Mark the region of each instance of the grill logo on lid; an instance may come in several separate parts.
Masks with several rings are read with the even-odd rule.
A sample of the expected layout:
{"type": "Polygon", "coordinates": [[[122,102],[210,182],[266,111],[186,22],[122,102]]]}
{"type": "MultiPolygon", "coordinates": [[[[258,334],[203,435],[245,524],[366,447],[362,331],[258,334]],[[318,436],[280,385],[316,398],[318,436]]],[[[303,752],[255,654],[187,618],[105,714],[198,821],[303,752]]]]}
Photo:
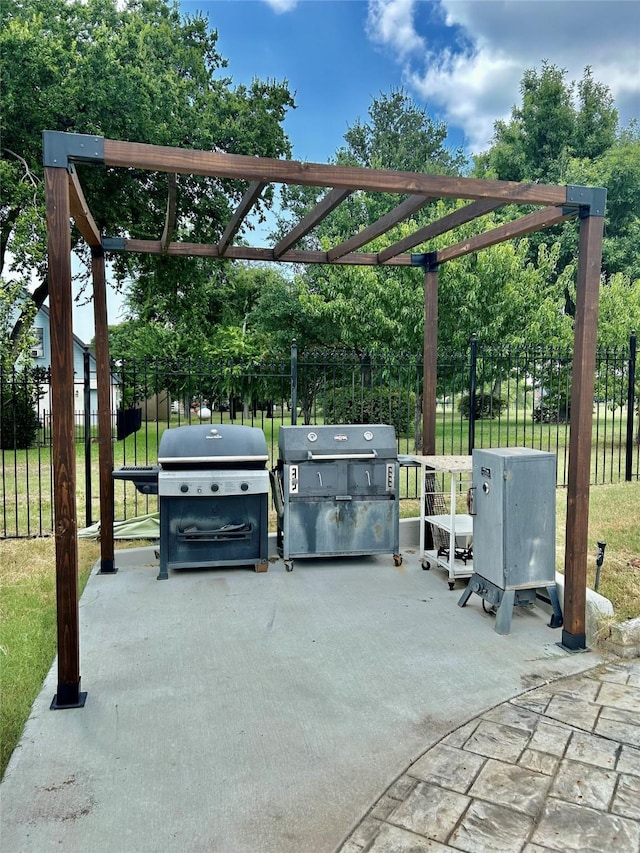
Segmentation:
{"type": "Polygon", "coordinates": [[[344,434],[338,434],[334,435],[334,440],[340,442],[344,442],[348,441],[348,436],[344,434]]]}

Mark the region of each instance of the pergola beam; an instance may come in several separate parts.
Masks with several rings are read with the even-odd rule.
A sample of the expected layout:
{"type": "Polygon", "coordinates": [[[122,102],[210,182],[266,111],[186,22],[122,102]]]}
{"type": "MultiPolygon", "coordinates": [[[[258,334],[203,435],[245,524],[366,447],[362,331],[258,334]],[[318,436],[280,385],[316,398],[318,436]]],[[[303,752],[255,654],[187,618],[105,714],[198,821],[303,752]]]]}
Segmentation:
{"type": "Polygon", "coordinates": [[[260,195],[266,184],[259,181],[254,181],[249,186],[217,245],[217,248],[220,255],[224,255],[227,248],[230,244],[241,225],[244,220],[260,195]]]}
{"type": "MultiPolygon", "coordinates": [[[[223,257],[227,259],[300,264],[329,264],[327,252],[311,250],[289,250],[277,258],[273,249],[255,247],[229,246],[221,256],[217,245],[176,242],[169,244],[166,250],[167,255],[207,257],[218,260],[223,257]]],[[[163,250],[160,241],[144,240],[135,240],[123,238],[104,238],[103,243],[104,251],[125,252],[136,252],[144,254],[162,254],[163,250]]],[[[364,266],[380,265],[378,253],[353,252],[338,259],[335,263],[340,264],[364,266]]],[[[411,266],[411,254],[405,254],[391,259],[385,266],[411,266]]]]}
{"type": "Polygon", "coordinates": [[[433,223],[420,229],[378,253],[379,263],[386,263],[395,256],[427,241],[450,231],[462,225],[504,206],[503,202],[482,199],[465,205],[433,223]]]}
{"type": "Polygon", "coordinates": [[[349,239],[329,250],[327,254],[328,260],[331,263],[377,238],[428,204],[432,199],[427,196],[418,195],[410,197],[388,213],[349,239]]]}
{"type": "Polygon", "coordinates": [[[158,146],[147,144],[104,139],[104,164],[108,166],[199,175],[213,177],[344,189],[405,194],[423,194],[433,197],[470,199],[491,198],[505,203],[551,205],[563,204],[566,199],[566,188],[562,186],[433,175],[409,172],[321,164],[158,146]]]}
{"type": "Polygon", "coordinates": [[[301,220],[299,224],[284,236],[273,249],[273,260],[280,260],[289,248],[293,246],[309,232],[344,200],[351,194],[351,190],[339,189],[333,189],[326,195],[314,209],[301,220]]]}
{"type": "Polygon", "coordinates": [[[578,215],[578,210],[573,208],[564,208],[550,207],[535,212],[468,239],[437,252],[438,263],[442,263],[480,250],[488,247],[565,221],[578,215]]]}
{"type": "Polygon", "coordinates": [[[174,173],[168,173],[168,195],[164,226],[162,235],[160,240],[163,253],[165,252],[175,231],[177,199],[177,175],[174,173]]]}
{"type": "Polygon", "coordinates": [[[82,236],[91,248],[97,248],[101,247],[101,238],[99,230],[95,222],[85,198],[75,167],[70,164],[68,168],[69,182],[69,195],[70,213],[74,220],[76,225],[82,236]]]}

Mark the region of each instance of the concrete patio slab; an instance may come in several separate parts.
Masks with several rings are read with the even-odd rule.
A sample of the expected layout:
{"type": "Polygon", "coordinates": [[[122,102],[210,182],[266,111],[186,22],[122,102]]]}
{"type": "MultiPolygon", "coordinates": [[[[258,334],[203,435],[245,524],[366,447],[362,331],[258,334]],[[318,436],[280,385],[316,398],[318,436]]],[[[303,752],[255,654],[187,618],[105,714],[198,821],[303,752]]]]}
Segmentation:
{"type": "Polygon", "coordinates": [[[515,611],[509,636],[495,634],[493,617],[483,611],[479,598],[459,609],[460,588],[450,592],[444,573],[422,571],[414,549],[404,549],[404,562],[396,568],[391,557],[298,561],[290,574],[278,560],[263,574],[238,568],[172,572],[168,581],[158,581],[153,548],[117,552],[117,575],[92,574],[80,602],[82,689],[89,693],[84,709],[52,711],[48,708],[56,689],[56,663],[47,677],[2,783],[2,848],[21,853],[44,853],[52,850],[133,853],[216,851],[220,853],[330,853],[338,848],[382,794],[427,749],[471,719],[532,688],[594,667],[602,659],[592,652],[571,654],[559,648],[560,631],[547,628],[548,614],[537,608],[515,611]]]}

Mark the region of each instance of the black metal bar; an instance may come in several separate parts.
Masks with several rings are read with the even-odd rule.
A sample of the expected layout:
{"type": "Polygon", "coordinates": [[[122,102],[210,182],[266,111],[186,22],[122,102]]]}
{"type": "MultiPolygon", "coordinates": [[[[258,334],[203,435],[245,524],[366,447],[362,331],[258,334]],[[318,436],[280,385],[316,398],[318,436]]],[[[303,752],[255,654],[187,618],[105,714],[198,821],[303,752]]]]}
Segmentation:
{"type": "Polygon", "coordinates": [[[629,346],[628,378],[627,397],[627,417],[626,440],[625,463],[625,481],[630,482],[632,479],[632,469],[634,442],[635,385],[637,346],[636,330],[633,330],[630,335],[629,346]]]}
{"type": "Polygon", "coordinates": [[[297,343],[294,338],[291,345],[291,425],[297,425],[298,387],[298,358],[297,343]]]}
{"type": "Polygon", "coordinates": [[[83,384],[84,398],[84,419],[85,491],[85,519],[87,528],[92,525],[92,494],[91,471],[92,467],[91,462],[91,406],[90,383],[90,355],[89,348],[85,347],[83,352],[84,380],[83,384]]]}
{"type": "Polygon", "coordinates": [[[468,453],[470,456],[475,445],[475,422],[477,370],[477,335],[474,333],[471,338],[470,347],[470,362],[469,385],[469,415],[468,448],[468,453]]]}

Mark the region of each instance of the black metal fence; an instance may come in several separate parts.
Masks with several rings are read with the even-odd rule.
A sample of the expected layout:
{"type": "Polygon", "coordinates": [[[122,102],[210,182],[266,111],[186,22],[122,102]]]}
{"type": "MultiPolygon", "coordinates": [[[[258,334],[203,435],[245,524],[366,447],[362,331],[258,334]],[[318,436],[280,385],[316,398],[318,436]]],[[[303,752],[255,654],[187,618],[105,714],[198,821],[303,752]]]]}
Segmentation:
{"type": "MultiPolygon", "coordinates": [[[[159,438],[166,428],[194,422],[233,422],[262,427],[268,441],[271,464],[277,462],[279,425],[293,423],[392,423],[397,431],[399,454],[421,451],[423,357],[402,353],[368,354],[331,350],[299,352],[294,344],[287,359],[215,363],[188,361],[123,362],[112,365],[114,466],[156,464],[159,438]]],[[[526,446],[554,452],[557,456],[558,485],[567,485],[572,355],[568,350],[529,348],[484,349],[474,337],[466,353],[440,353],[438,363],[436,453],[467,454],[475,447],[526,446]]],[[[50,535],[53,529],[52,506],[51,413],[48,406],[48,371],[0,372],[2,415],[0,428],[2,505],[0,539],[50,535]]],[[[628,347],[597,352],[591,467],[592,484],[640,479],[639,393],[636,378],[636,334],[631,334],[628,347]]],[[[77,496],[80,525],[90,526],[99,516],[96,391],[87,353],[85,372],[76,385],[77,496]]],[[[157,498],[139,495],[130,484],[116,483],[116,518],[126,518],[157,510],[157,498]]],[[[418,499],[419,486],[415,469],[403,468],[402,498],[418,499]]]]}

